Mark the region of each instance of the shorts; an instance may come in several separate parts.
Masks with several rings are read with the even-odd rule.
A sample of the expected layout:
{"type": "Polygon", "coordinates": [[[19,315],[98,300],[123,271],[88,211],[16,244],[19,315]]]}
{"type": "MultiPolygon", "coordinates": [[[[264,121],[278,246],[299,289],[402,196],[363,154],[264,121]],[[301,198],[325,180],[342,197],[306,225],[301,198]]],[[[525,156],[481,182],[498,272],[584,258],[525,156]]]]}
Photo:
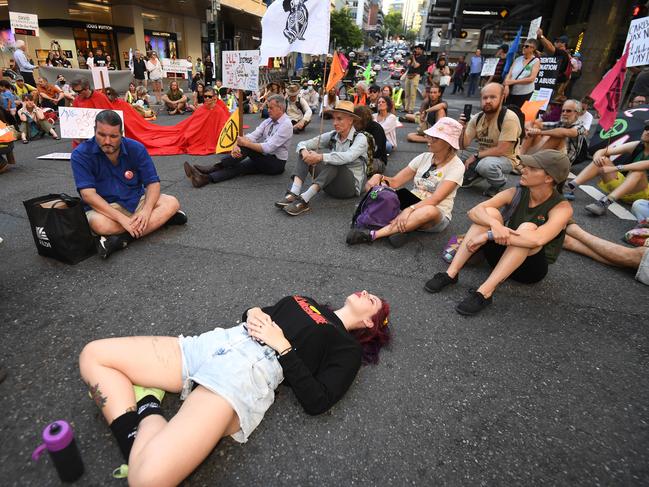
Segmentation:
{"type": "MultiPolygon", "coordinates": [[[[625,180],[625,176],[622,173],[618,172],[616,174],[616,179],[612,180],[608,182],[600,181],[597,185],[601,190],[608,194],[620,186],[625,180]]],[[[643,190],[638,192],[625,195],[620,198],[620,201],[627,203],[632,203],[637,200],[642,199],[649,199],[649,185],[643,190]]]]}
{"type": "MultiPolygon", "coordinates": [[[[548,265],[543,248],[538,253],[528,256],[523,262],[510,276],[511,279],[524,284],[532,284],[541,281],[547,275],[548,269],[548,265]]],[[[507,246],[500,245],[493,241],[488,241],[481,249],[488,263],[492,269],[496,266],[507,248],[507,246]]]]}
{"type": "Polygon", "coordinates": [[[182,370],[183,390],[180,398],[184,400],[191,390],[193,383],[199,384],[227,400],[238,416],[240,424],[240,430],[233,434],[232,439],[243,444],[262,420],[265,413],[274,401],[275,390],[284,378],[282,368],[277,359],[275,351],[269,347],[258,343],[249,336],[244,323],[229,329],[218,328],[197,336],[178,336],[182,357],[182,370]]]}
{"type": "Polygon", "coordinates": [[[444,231],[450,224],[450,219],[446,216],[442,216],[441,220],[435,224],[428,224],[421,227],[417,229],[417,231],[429,233],[440,233],[444,231]]]}
{"type": "MultiPolygon", "coordinates": [[[[132,215],[138,211],[143,207],[145,200],[145,195],[142,195],[134,212],[132,213],[116,202],[110,203],[110,206],[116,209],[123,214],[128,217],[132,216],[132,215]]],[[[86,212],[86,216],[89,222],[98,212],[92,209],[87,211],[86,212]]]]}

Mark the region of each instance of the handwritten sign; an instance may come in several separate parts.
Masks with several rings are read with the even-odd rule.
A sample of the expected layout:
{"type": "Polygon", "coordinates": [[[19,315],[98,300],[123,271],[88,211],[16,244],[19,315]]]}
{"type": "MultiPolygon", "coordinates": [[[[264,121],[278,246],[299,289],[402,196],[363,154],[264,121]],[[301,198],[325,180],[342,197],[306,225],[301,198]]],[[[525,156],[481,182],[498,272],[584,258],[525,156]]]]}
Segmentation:
{"type": "Polygon", "coordinates": [[[169,74],[173,74],[172,78],[173,77],[185,77],[188,71],[191,67],[191,64],[187,61],[183,59],[178,60],[164,59],[162,61],[162,67],[163,71],[168,78],[169,74]]]}
{"type": "Polygon", "coordinates": [[[110,82],[108,74],[108,70],[107,67],[92,67],[91,69],[94,87],[94,89],[102,89],[110,87],[110,82]]]}
{"type": "Polygon", "coordinates": [[[496,68],[499,60],[499,58],[490,58],[486,59],[483,65],[481,73],[481,76],[493,76],[495,73],[496,68]]]}
{"type": "Polygon", "coordinates": [[[649,64],[649,17],[644,17],[632,21],[626,39],[625,46],[630,43],[629,55],[627,60],[626,67],[640,66],[649,64]]]}
{"type": "Polygon", "coordinates": [[[34,14],[15,12],[9,12],[11,30],[14,34],[29,35],[38,37],[39,35],[38,16],[34,14]]]}
{"type": "Polygon", "coordinates": [[[553,90],[549,88],[541,88],[534,91],[531,97],[530,96],[530,101],[534,102],[535,101],[542,101],[546,102],[538,109],[544,111],[546,110],[551,99],[552,98],[553,90]]]}
{"type": "Polygon", "coordinates": [[[223,80],[223,86],[228,88],[254,91],[258,91],[259,75],[259,68],[260,54],[258,50],[250,50],[246,51],[223,51],[222,56],[223,80]]]}
{"type": "MultiPolygon", "coordinates": [[[[84,139],[88,139],[94,136],[95,119],[98,113],[104,110],[102,109],[65,107],[59,107],[59,113],[61,128],[61,138],[84,139]]],[[[114,110],[122,119],[122,129],[124,126],[124,119],[122,110],[114,110]]]]}
{"type": "Polygon", "coordinates": [[[529,39],[536,39],[537,37],[537,32],[540,27],[541,27],[542,17],[537,17],[531,21],[529,31],[527,37],[529,39]]]}

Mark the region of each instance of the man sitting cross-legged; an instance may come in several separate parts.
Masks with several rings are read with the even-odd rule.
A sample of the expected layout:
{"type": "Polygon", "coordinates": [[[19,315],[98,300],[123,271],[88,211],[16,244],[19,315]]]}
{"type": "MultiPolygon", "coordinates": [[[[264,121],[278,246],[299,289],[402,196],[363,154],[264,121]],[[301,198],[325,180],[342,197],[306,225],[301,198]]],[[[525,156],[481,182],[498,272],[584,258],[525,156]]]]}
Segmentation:
{"type": "Polygon", "coordinates": [[[71,164],[76,186],[86,207],[89,225],[93,232],[99,235],[98,250],[101,257],[106,259],[112,252],[126,247],[131,241],[153,232],[164,225],[181,225],[187,222],[187,216],[179,209],[180,205],[175,197],[160,193],[160,181],[151,158],[142,144],[122,136],[122,121],[118,114],[110,109],[98,113],[95,122],[95,136],[79,145],[72,153],[71,164]]]}
{"type": "MultiPolygon", "coordinates": [[[[285,106],[284,98],[280,95],[273,95],[268,98],[267,105],[269,117],[260,124],[253,132],[246,136],[237,138],[237,142],[230,155],[223,158],[220,162],[210,166],[191,165],[187,162],[183,163],[186,175],[191,179],[193,187],[202,187],[210,182],[215,183],[227,180],[241,175],[252,174],[262,174],[275,175],[283,173],[288,156],[288,149],[293,132],[293,127],[290,119],[285,113],[285,106]]],[[[205,91],[205,98],[214,94],[208,87],[205,91]]]]}
{"type": "Polygon", "coordinates": [[[608,194],[596,202],[585,206],[586,210],[596,216],[602,216],[606,214],[606,210],[614,201],[618,200],[629,204],[642,199],[649,199],[649,183],[646,172],[649,168],[649,120],[647,120],[641,136],[641,140],[625,143],[615,147],[606,147],[595,152],[593,156],[593,161],[580,172],[576,178],[567,183],[565,195],[566,199],[575,200],[574,192],[577,187],[600,174],[602,179],[598,182],[598,187],[608,194]],[[609,156],[629,154],[630,163],[615,165],[609,156]],[[626,177],[621,172],[627,172],[626,177]]]}
{"type": "Polygon", "coordinates": [[[359,118],[354,112],[354,104],[350,101],[338,101],[332,113],[334,130],[297,144],[296,150],[298,158],[290,189],[282,200],[276,202],[275,206],[294,216],[310,210],[309,201],[322,189],[331,196],[337,198],[351,198],[359,195],[365,181],[368,155],[368,143],[365,135],[355,130],[352,124],[359,118]],[[313,175],[313,184],[305,191],[300,194],[302,186],[311,171],[313,175]],[[318,149],[327,149],[329,153],[317,153],[318,149]]]}

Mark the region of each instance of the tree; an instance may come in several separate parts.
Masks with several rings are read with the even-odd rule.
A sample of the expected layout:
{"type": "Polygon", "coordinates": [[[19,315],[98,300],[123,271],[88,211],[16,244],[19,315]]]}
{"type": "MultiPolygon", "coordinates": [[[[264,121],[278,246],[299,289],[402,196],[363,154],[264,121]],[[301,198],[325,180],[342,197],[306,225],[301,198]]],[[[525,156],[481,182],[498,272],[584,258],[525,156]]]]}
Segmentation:
{"type": "Polygon", "coordinates": [[[332,11],[330,19],[330,35],[337,48],[352,49],[359,47],[363,44],[363,33],[361,30],[352,20],[349,13],[349,9],[343,9],[338,11],[332,11]]]}
{"type": "Polygon", "coordinates": [[[384,16],[383,27],[390,36],[401,35],[404,33],[402,13],[398,12],[391,12],[384,16]]]}
{"type": "Polygon", "coordinates": [[[419,33],[417,30],[408,30],[404,35],[406,41],[411,43],[415,41],[419,33]]]}

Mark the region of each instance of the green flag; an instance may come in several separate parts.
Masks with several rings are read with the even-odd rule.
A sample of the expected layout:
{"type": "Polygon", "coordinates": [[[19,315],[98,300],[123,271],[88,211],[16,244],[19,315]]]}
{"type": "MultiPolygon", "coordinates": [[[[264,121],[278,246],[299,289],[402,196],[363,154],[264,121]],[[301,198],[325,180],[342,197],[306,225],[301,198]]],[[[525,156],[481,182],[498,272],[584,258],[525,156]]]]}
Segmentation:
{"type": "Polygon", "coordinates": [[[368,83],[369,83],[372,75],[372,66],[370,62],[365,69],[363,73],[363,76],[368,83]]]}

